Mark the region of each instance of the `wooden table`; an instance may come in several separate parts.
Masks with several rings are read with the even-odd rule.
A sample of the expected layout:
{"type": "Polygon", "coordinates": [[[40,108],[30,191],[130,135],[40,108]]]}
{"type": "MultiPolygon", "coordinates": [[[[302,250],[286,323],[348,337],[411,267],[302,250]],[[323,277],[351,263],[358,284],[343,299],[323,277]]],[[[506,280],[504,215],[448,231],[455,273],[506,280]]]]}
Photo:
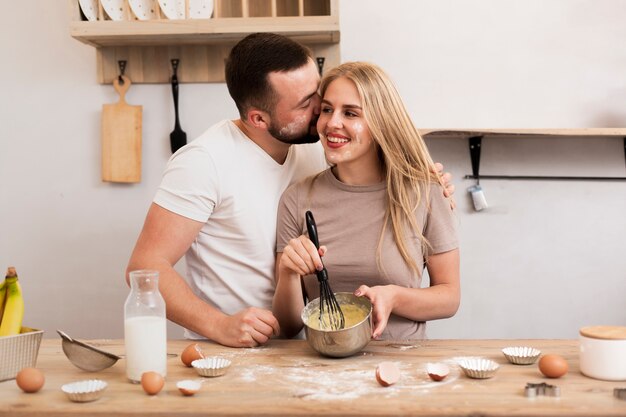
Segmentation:
{"type": "MultiPolygon", "coordinates": [[[[350,358],[334,359],[320,357],[302,340],[273,340],[267,346],[253,349],[232,349],[206,342],[199,343],[207,355],[223,355],[234,362],[225,376],[204,380],[201,391],[192,397],[183,397],[175,387],[178,380],[198,378],[193,369],[184,367],[179,357],[170,357],[165,388],[156,396],[147,396],[140,386],[129,383],[125,377],[125,363],[123,359],[107,370],[95,373],[88,373],[75,368],[62,353],[60,340],[48,339],[42,342],[37,365],[46,375],[46,385],[36,394],[23,394],[12,380],[0,383],[0,416],[69,416],[79,414],[103,416],[195,416],[204,415],[227,416],[305,416],[367,416],[390,415],[455,416],[609,416],[626,415],[626,401],[615,398],[612,391],[616,387],[626,387],[626,382],[595,381],[580,374],[578,362],[578,342],[573,340],[432,340],[413,343],[372,342],[360,353],[350,358]],[[533,346],[545,353],[561,354],[569,362],[570,372],[560,379],[550,380],[540,374],[536,365],[521,366],[509,364],[500,351],[504,346],[533,346]],[[71,403],[59,389],[64,383],[99,377],[110,384],[101,399],[91,403],[71,403]],[[456,359],[465,356],[483,356],[494,360],[502,366],[493,378],[482,380],[468,379],[456,364],[456,359]],[[402,374],[400,382],[386,389],[375,381],[375,369],[378,363],[387,360],[397,362],[402,374]],[[537,383],[546,382],[560,387],[561,396],[528,398],[523,393],[527,382],[537,383]],[[451,374],[442,382],[432,382],[424,371],[427,362],[443,362],[450,365],[451,374]]],[[[91,343],[114,353],[124,354],[123,341],[98,340],[91,343]]],[[[168,352],[180,354],[189,341],[169,341],[168,352]]]]}

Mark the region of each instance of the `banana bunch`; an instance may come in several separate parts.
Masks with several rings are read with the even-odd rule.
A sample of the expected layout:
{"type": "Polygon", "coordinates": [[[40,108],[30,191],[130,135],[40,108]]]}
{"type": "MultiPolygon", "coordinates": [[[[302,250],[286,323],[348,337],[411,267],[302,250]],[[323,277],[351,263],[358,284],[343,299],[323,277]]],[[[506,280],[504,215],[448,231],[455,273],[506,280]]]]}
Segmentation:
{"type": "Polygon", "coordinates": [[[14,267],[9,267],[6,274],[5,280],[0,285],[0,337],[20,334],[24,312],[24,303],[21,288],[16,271],[14,267]]]}

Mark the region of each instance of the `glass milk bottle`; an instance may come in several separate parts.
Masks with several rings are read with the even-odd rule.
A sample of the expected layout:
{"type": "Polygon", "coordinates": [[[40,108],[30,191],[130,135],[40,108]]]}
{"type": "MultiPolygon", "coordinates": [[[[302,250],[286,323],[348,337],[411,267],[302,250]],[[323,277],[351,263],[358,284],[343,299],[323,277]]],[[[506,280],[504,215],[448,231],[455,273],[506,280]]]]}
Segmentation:
{"type": "Polygon", "coordinates": [[[130,278],[131,290],[124,307],[124,322],[127,378],[134,383],[140,382],[142,373],[149,371],[157,372],[165,378],[167,369],[167,357],[166,314],[165,303],[158,289],[158,281],[159,275],[158,271],[143,270],[129,272],[130,278]]]}

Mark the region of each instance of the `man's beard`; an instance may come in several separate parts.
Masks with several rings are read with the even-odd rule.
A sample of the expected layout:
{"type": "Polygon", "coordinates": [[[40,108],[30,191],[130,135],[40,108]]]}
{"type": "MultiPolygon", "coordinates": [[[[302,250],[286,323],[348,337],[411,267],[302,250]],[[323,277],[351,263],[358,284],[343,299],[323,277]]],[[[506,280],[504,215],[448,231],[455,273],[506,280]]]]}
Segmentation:
{"type": "Polygon", "coordinates": [[[320,140],[316,128],[317,120],[319,116],[314,116],[305,132],[300,132],[294,133],[290,132],[286,132],[287,129],[274,125],[273,118],[268,128],[269,133],[276,139],[287,144],[299,144],[314,143],[320,140]]]}

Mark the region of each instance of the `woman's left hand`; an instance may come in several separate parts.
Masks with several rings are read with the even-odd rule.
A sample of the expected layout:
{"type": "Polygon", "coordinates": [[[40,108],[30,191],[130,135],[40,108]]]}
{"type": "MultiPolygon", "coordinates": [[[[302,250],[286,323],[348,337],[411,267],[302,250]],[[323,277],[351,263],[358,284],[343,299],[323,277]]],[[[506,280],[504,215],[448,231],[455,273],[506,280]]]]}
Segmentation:
{"type": "Polygon", "coordinates": [[[364,296],[368,298],[372,304],[373,310],[372,312],[373,326],[372,338],[376,339],[380,336],[386,327],[389,317],[393,310],[394,298],[394,293],[393,286],[389,285],[385,286],[379,286],[369,287],[365,285],[361,285],[354,293],[355,296],[364,296]]]}

